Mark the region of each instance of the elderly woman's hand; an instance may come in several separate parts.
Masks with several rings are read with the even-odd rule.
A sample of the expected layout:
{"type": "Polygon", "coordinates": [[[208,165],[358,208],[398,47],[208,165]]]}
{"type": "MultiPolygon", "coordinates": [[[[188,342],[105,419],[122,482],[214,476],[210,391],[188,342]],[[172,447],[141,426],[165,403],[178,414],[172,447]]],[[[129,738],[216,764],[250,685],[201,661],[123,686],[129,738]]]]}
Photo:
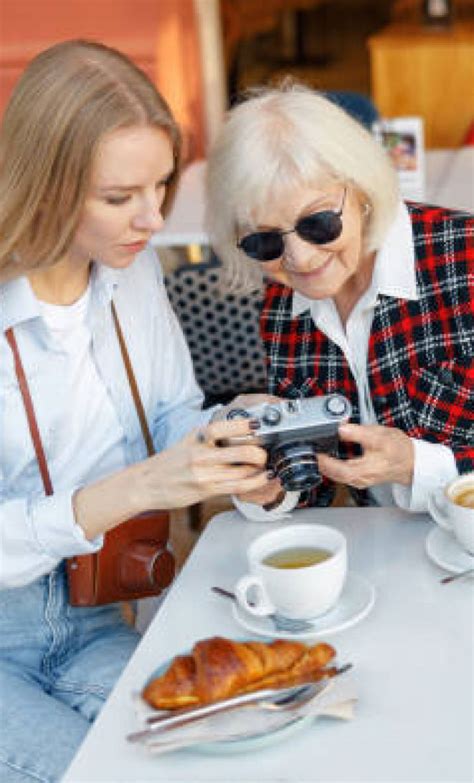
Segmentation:
{"type": "Polygon", "coordinates": [[[402,430],[376,425],[343,424],[339,429],[340,440],[359,444],[362,449],[362,456],[346,460],[339,460],[324,454],[318,455],[319,471],[329,479],[361,489],[387,482],[410,485],[413,479],[414,461],[414,449],[411,439],[402,430]]]}

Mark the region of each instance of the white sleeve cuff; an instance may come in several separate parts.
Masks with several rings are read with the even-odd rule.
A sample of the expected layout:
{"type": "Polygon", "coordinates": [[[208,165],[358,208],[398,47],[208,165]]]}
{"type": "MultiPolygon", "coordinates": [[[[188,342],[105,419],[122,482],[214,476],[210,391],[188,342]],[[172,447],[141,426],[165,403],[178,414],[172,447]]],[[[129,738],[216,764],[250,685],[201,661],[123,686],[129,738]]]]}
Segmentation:
{"type": "Polygon", "coordinates": [[[426,512],[428,508],[428,499],[438,488],[447,484],[458,475],[454,454],[450,448],[441,444],[435,444],[419,439],[411,438],[414,448],[414,476],[411,486],[405,486],[398,484],[393,484],[393,496],[396,504],[407,511],[416,512],[426,512]]]}
{"type": "Polygon", "coordinates": [[[51,558],[60,559],[76,555],[93,553],[99,550],[103,544],[103,536],[99,536],[91,541],[87,540],[81,526],[76,523],[72,503],[72,497],[77,488],[66,491],[55,493],[54,495],[38,499],[31,503],[29,509],[29,519],[35,537],[41,550],[51,558]]]}
{"type": "Polygon", "coordinates": [[[270,510],[266,510],[261,506],[251,503],[242,501],[232,495],[232,499],[234,504],[239,512],[249,521],[264,522],[271,522],[290,518],[290,512],[294,510],[298,503],[300,498],[300,492],[291,491],[286,493],[279,505],[270,510]]]}

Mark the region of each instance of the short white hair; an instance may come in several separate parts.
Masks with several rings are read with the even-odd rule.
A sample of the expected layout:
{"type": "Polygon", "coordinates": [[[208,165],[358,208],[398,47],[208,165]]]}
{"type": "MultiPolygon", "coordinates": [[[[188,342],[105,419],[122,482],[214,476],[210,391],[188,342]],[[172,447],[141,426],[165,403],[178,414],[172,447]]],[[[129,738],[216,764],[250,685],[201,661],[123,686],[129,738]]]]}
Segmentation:
{"type": "Polygon", "coordinates": [[[228,270],[234,285],[247,287],[251,280],[261,279],[257,263],[248,260],[235,244],[239,227],[253,224],[264,211],[269,194],[281,193],[283,197],[295,187],[325,185],[332,181],[354,187],[363,202],[370,207],[364,238],[364,247],[368,252],[379,249],[395,216],[400,197],[396,172],[385,151],[366,128],[326,97],[304,85],[287,82],[278,87],[252,89],[245,100],[230,110],[210,155],[207,172],[207,223],[212,245],[228,270]]]}

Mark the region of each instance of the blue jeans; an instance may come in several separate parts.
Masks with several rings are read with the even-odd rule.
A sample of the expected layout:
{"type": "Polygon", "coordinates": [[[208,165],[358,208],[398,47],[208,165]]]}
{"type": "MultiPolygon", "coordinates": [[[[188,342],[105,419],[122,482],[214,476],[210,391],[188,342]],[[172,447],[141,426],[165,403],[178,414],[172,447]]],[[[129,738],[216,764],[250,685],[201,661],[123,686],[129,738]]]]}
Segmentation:
{"type": "Polygon", "coordinates": [[[0,591],[0,783],[22,783],[59,781],[105,701],[140,638],[139,634],[122,620],[119,605],[86,608],[69,606],[65,569],[63,563],[51,573],[24,587],[0,591]]]}

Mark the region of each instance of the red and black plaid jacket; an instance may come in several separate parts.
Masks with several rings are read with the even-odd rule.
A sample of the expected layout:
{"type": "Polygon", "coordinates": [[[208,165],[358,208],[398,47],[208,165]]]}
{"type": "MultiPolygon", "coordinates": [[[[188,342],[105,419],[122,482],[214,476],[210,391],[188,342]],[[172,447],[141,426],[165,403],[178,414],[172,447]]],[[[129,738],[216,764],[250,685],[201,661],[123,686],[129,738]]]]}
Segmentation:
{"type": "MultiPolygon", "coordinates": [[[[416,263],[417,302],[379,294],[374,314],[369,341],[367,370],[374,410],[379,424],[399,428],[412,437],[449,446],[453,451],[460,474],[474,469],[474,216],[435,207],[409,204],[408,208],[411,216],[416,263]]],[[[266,350],[269,385],[269,392],[285,397],[306,397],[339,391],[349,398],[353,407],[352,422],[360,421],[356,383],[341,349],[316,328],[308,311],[292,319],[292,289],[278,284],[270,284],[267,289],[261,316],[261,331],[266,350]]],[[[334,488],[324,482],[308,501],[323,506],[331,501],[334,488]]],[[[354,452],[341,442],[338,453],[343,458],[354,452]]],[[[369,503],[367,493],[357,493],[359,503],[369,503]]]]}

